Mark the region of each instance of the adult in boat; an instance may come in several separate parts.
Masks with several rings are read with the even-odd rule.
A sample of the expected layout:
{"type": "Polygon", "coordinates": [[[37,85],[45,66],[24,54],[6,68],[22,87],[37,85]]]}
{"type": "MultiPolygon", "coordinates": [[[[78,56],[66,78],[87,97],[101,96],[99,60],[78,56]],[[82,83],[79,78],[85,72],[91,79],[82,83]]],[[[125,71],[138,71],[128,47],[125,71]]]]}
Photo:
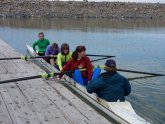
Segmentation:
{"type": "Polygon", "coordinates": [[[34,42],[32,46],[34,51],[36,52],[36,46],[38,46],[38,55],[40,56],[44,56],[45,54],[46,49],[49,44],[50,44],[49,40],[44,38],[44,33],[42,32],[41,31],[38,35],[39,40],[38,38],[38,40],[34,42]]]}
{"type": "Polygon", "coordinates": [[[98,97],[110,102],[123,101],[125,101],[125,96],[129,95],[131,91],[131,86],[128,80],[117,72],[116,71],[116,62],[114,60],[110,59],[108,60],[107,60],[105,64],[105,68],[106,72],[102,73],[99,77],[89,83],[88,83],[87,87],[87,91],[88,93],[92,93],[94,92],[96,93],[98,97]]]}
{"type": "Polygon", "coordinates": [[[98,68],[94,70],[94,73],[93,71],[93,67],[91,62],[89,58],[90,57],[87,57],[85,53],[86,49],[85,46],[77,46],[75,51],[74,51],[72,55],[72,59],[67,62],[68,63],[64,65],[62,69],[62,71],[75,70],[75,71],[72,77],[73,77],[74,80],[82,85],[87,85],[88,81],[92,80],[100,75],[101,70],[98,68]],[[82,73],[80,69],[86,69],[86,71],[82,71],[82,73]]]}
{"type": "Polygon", "coordinates": [[[51,43],[53,44],[49,45],[48,46],[46,49],[45,56],[50,56],[50,58],[45,58],[47,62],[48,62],[53,66],[55,66],[55,64],[57,56],[55,58],[55,55],[59,55],[58,54],[60,51],[57,43],[51,43]],[[54,57],[53,58],[53,56],[54,56],[54,57]],[[51,57],[52,57],[52,58],[51,59],[51,57]]]}
{"type": "Polygon", "coordinates": [[[72,52],[70,52],[69,47],[69,45],[65,43],[64,42],[61,46],[61,48],[60,52],[57,56],[57,63],[58,67],[57,68],[61,71],[63,66],[72,58],[72,52]]]}

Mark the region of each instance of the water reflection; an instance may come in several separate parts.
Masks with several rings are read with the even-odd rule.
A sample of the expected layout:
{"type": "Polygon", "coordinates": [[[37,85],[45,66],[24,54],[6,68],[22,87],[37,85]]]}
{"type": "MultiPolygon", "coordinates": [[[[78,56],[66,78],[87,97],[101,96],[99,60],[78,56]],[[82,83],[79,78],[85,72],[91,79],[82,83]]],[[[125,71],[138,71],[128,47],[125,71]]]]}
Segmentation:
{"type": "Polygon", "coordinates": [[[91,30],[96,31],[93,29],[98,29],[102,30],[109,29],[118,29],[141,28],[150,28],[154,27],[160,28],[165,27],[165,22],[164,20],[160,21],[156,20],[143,20],[139,19],[135,20],[122,20],[110,19],[112,20],[106,19],[49,19],[42,18],[38,19],[0,19],[0,26],[5,26],[15,28],[27,28],[38,29],[36,28],[43,29],[61,29],[65,30],[76,29],[80,29],[86,31],[88,30],[93,31],[91,30]]]}
{"type": "MultiPolygon", "coordinates": [[[[165,74],[165,59],[164,55],[165,51],[165,44],[164,40],[165,28],[165,21],[143,20],[98,20],[100,19],[95,20],[89,19],[85,20],[75,19],[0,19],[0,37],[7,42],[21,53],[26,54],[26,48],[25,43],[31,44],[37,39],[37,35],[39,31],[44,31],[45,35],[51,42],[56,41],[59,45],[66,41],[69,45],[70,43],[71,50],[74,50],[77,45],[82,44],[86,46],[88,53],[92,54],[96,54],[115,55],[116,57],[115,59],[119,68],[142,71],[147,72],[160,73],[165,74]]],[[[163,124],[165,121],[165,96],[165,83],[165,77],[154,77],[152,78],[142,79],[131,81],[132,87],[132,92],[128,99],[132,104],[135,109],[139,114],[148,119],[151,119],[153,123],[159,124],[163,124]]],[[[126,73],[122,73],[128,77],[145,76],[141,75],[126,73]]],[[[95,65],[103,65],[104,61],[94,62],[95,65]]],[[[90,59],[96,59],[95,57],[90,59]]]]}

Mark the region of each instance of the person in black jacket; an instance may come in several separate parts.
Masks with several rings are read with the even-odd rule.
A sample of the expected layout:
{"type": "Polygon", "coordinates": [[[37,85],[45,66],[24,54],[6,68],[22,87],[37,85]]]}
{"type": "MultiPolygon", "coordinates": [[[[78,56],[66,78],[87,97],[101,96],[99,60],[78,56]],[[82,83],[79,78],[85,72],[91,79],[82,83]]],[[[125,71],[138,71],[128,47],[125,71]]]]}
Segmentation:
{"type": "Polygon", "coordinates": [[[129,95],[131,91],[131,86],[128,80],[117,72],[116,71],[116,62],[114,60],[110,59],[108,60],[107,60],[105,64],[105,68],[106,72],[101,74],[99,77],[93,80],[88,83],[87,88],[87,92],[90,93],[96,93],[98,97],[103,99],[109,102],[125,101],[125,96],[129,95]]]}

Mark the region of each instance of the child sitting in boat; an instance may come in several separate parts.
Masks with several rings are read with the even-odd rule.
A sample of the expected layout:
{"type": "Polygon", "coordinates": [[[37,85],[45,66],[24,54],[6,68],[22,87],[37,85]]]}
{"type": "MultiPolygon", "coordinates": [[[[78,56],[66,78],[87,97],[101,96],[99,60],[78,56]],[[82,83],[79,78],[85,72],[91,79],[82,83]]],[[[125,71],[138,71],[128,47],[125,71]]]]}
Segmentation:
{"type": "Polygon", "coordinates": [[[129,79],[127,79],[118,73],[116,71],[116,62],[114,60],[110,59],[108,60],[107,60],[105,64],[105,68],[106,72],[101,74],[98,78],[88,83],[87,87],[87,91],[88,93],[92,93],[95,92],[98,96],[98,97],[110,102],[125,101],[125,96],[129,95],[131,91],[131,86],[128,80],[129,79]]]}
{"type": "Polygon", "coordinates": [[[93,67],[90,61],[89,56],[88,58],[85,54],[86,49],[85,46],[77,46],[75,51],[73,53],[72,58],[71,60],[67,62],[67,64],[63,66],[62,71],[75,70],[74,75],[73,73],[73,78],[74,80],[82,85],[87,85],[88,81],[92,80],[100,75],[101,70],[99,68],[95,69],[94,73],[93,71],[93,67]],[[86,70],[81,72],[80,68],[81,69],[86,69],[86,70]]]}
{"type": "Polygon", "coordinates": [[[61,46],[61,48],[60,52],[57,56],[57,67],[58,65],[57,70],[58,68],[61,72],[63,66],[72,58],[72,52],[70,52],[69,47],[69,45],[65,43],[64,42],[61,46]]]}
{"type": "Polygon", "coordinates": [[[36,53],[36,46],[38,46],[38,55],[40,56],[44,56],[45,54],[46,49],[49,44],[50,44],[49,40],[44,38],[44,33],[42,32],[41,31],[38,35],[39,40],[38,38],[38,40],[34,42],[32,46],[33,46],[33,49],[36,53]]]}
{"type": "Polygon", "coordinates": [[[55,58],[55,55],[59,55],[58,54],[60,51],[57,43],[52,43],[52,45],[49,45],[46,49],[45,56],[50,56],[50,58],[45,58],[47,62],[48,62],[53,66],[55,66],[55,64],[57,56],[55,58]],[[54,57],[53,58],[53,56],[54,56],[54,57]],[[51,59],[51,57],[52,57],[52,58],[51,59]]]}

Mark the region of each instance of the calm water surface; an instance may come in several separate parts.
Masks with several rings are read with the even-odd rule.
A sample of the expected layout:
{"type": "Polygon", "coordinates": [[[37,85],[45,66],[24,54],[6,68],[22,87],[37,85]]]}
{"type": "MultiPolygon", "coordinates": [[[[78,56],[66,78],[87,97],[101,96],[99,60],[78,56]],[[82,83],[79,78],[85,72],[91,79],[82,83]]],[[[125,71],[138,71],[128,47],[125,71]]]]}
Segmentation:
{"type": "MultiPolygon", "coordinates": [[[[117,62],[118,68],[129,69],[148,72],[161,73],[165,74],[165,22],[163,21],[134,20],[121,21],[117,20],[82,20],[60,19],[33,19],[29,20],[13,19],[0,19],[0,38],[7,42],[13,47],[23,54],[27,54],[26,49],[25,43],[32,44],[37,38],[37,34],[42,31],[45,33],[45,37],[51,41],[49,42],[56,42],[60,45],[65,42],[70,44],[71,50],[74,50],[77,45],[85,45],[87,49],[87,53],[94,54],[116,55],[115,59],[117,62]]],[[[155,124],[165,124],[165,77],[154,77],[152,78],[140,79],[131,81],[132,89],[131,95],[127,98],[132,104],[137,113],[150,121],[155,124]]],[[[123,73],[125,76],[130,77],[144,76],[145,75],[123,73]]],[[[94,62],[95,65],[103,65],[105,61],[94,62]]],[[[96,58],[90,58],[93,59],[98,59],[96,58]]]]}

